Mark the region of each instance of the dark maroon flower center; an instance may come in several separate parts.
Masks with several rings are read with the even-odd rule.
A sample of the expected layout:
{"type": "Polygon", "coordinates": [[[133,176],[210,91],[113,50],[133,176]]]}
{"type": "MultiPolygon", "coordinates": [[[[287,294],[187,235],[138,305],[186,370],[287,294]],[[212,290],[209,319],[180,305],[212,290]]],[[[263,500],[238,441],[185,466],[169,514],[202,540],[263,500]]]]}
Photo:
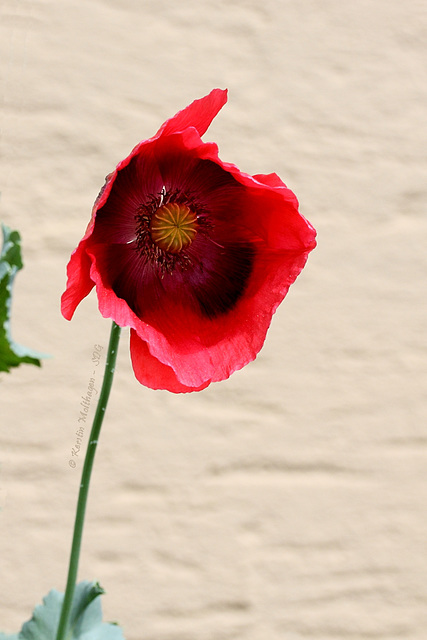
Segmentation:
{"type": "Polygon", "coordinates": [[[194,246],[200,242],[200,237],[207,237],[212,229],[212,224],[206,208],[187,194],[175,191],[167,192],[164,187],[158,196],[152,195],[145,203],[140,205],[135,216],[136,228],[136,249],[141,259],[145,262],[150,263],[162,279],[167,274],[172,275],[177,269],[181,272],[185,271],[194,264],[194,260],[198,253],[194,246]]]}
{"type": "MultiPolygon", "coordinates": [[[[242,188],[233,178],[212,162],[202,160],[190,165],[187,171],[171,180],[167,170],[163,167],[168,187],[157,183],[158,191],[144,192],[134,186],[140,184],[142,172],[135,158],[129,165],[119,172],[107,201],[98,212],[94,241],[104,246],[103,258],[110,285],[118,297],[124,299],[137,316],[157,324],[171,322],[170,308],[192,310],[210,319],[226,314],[235,307],[246,291],[253,270],[257,244],[250,238],[246,226],[240,226],[242,188]]],[[[178,331],[179,318],[173,317],[173,331],[178,331]]]]}

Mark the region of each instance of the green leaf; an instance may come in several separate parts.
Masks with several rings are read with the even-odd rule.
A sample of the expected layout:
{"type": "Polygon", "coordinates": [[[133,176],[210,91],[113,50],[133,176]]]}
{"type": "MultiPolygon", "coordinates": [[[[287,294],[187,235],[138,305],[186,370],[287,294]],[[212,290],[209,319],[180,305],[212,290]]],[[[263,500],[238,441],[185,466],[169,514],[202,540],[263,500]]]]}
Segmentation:
{"type": "MultiPolygon", "coordinates": [[[[98,583],[85,581],[76,586],[70,618],[70,631],[67,640],[125,640],[122,631],[116,624],[102,622],[102,611],[100,597],[105,592],[98,583]]],[[[0,634],[0,640],[55,640],[60,617],[64,594],[52,589],[43,600],[43,604],[36,606],[31,620],[25,623],[19,633],[14,635],[0,634]]]]}
{"type": "Polygon", "coordinates": [[[24,267],[21,256],[20,235],[17,231],[13,231],[5,225],[2,225],[3,237],[3,243],[0,255],[0,371],[7,372],[13,367],[16,367],[23,363],[29,363],[37,366],[41,366],[40,359],[48,356],[14,343],[11,337],[10,322],[13,282],[17,272],[24,267]]]}

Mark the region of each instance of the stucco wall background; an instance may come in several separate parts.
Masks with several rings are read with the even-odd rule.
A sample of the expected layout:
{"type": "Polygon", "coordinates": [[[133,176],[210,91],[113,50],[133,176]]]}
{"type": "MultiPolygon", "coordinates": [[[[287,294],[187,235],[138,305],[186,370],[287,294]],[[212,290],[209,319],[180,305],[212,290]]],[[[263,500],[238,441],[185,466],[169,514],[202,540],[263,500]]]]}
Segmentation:
{"type": "Polygon", "coordinates": [[[254,364],[199,394],[180,396],[143,389],[134,379],[129,361],[127,331],[123,332],[114,387],[98,451],[89,504],[79,578],[99,580],[105,589],[104,618],[120,622],[127,640],[319,640],[371,638],[425,640],[427,617],[426,255],[427,19],[425,2],[392,0],[262,0],[168,1],[164,0],[2,0],[0,48],[2,73],[1,220],[22,232],[25,267],[16,280],[12,328],[17,341],[53,355],[40,369],[24,367],[1,377],[0,478],[0,630],[16,632],[52,586],[63,591],[81,463],[74,471],[67,465],[75,438],[80,399],[92,374],[91,350],[95,343],[107,346],[110,324],[98,315],[94,293],[80,306],[71,324],[61,318],[59,305],[68,257],[83,233],[103,178],[140,139],[150,137],[166,118],[215,87],[229,88],[229,101],[204,138],[219,143],[221,157],[249,173],[277,172],[299,197],[301,210],[317,229],[319,245],[274,318],[265,347],[254,364]]]}

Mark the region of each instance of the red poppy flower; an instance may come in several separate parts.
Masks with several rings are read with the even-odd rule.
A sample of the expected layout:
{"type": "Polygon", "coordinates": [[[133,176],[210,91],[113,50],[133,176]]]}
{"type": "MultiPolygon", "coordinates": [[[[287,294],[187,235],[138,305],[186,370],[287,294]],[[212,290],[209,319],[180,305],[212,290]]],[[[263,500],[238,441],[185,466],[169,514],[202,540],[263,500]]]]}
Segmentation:
{"type": "Polygon", "coordinates": [[[222,380],[254,359],[262,346],[273,314],[306,262],[308,254],[315,246],[315,229],[299,214],[297,198],[275,174],[251,176],[241,172],[236,166],[220,161],[216,144],[202,142],[201,137],[227,99],[227,92],[215,88],[208,96],[196,101],[162,125],[155,136],[137,145],[109,176],[95,203],[88,229],[69,261],[67,287],[62,297],[62,314],[70,320],[77,305],[96,286],[100,312],[120,325],[131,327],[130,350],[135,375],[141,383],[151,388],[182,392],[201,390],[212,382],[222,380]]]}

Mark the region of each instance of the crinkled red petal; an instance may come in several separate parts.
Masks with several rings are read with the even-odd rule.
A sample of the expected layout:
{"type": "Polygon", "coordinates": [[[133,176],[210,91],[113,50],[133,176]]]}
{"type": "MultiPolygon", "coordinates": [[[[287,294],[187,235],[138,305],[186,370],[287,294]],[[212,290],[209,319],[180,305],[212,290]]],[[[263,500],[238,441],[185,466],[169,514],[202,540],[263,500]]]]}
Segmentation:
{"type": "Polygon", "coordinates": [[[184,393],[188,392],[199,391],[205,388],[210,384],[211,380],[207,380],[201,385],[184,385],[179,381],[173,368],[163,363],[151,354],[148,344],[138,336],[134,330],[130,331],[130,347],[131,359],[134,372],[137,379],[140,383],[152,389],[166,389],[175,393],[184,393]]]}
{"type": "Polygon", "coordinates": [[[63,315],[67,320],[71,320],[76,308],[81,301],[89,294],[95,284],[90,277],[90,259],[86,252],[86,240],[82,240],[76,249],[73,253],[67,266],[67,273],[68,279],[66,289],[62,295],[61,300],[61,311],[63,315]]]}
{"type": "Polygon", "coordinates": [[[157,138],[159,135],[166,136],[170,134],[183,131],[193,126],[198,132],[199,136],[203,136],[206,131],[217,114],[227,101],[227,90],[214,89],[206,96],[200,99],[194,101],[189,105],[163,124],[155,136],[157,138]]]}

